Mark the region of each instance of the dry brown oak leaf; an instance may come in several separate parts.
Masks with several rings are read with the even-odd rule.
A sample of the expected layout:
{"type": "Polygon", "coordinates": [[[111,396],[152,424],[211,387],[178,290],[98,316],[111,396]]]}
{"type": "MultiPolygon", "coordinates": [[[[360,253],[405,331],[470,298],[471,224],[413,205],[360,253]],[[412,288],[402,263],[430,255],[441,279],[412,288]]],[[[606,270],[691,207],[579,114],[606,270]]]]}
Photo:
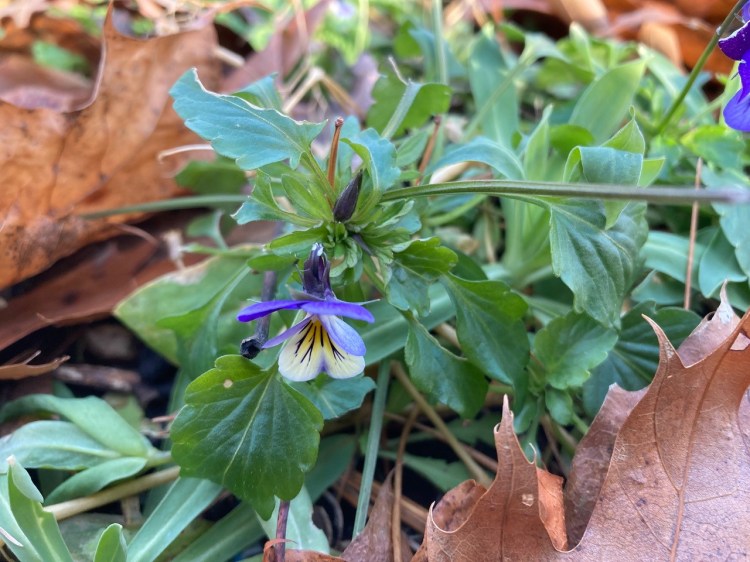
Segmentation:
{"type": "Polygon", "coordinates": [[[106,238],[117,231],[115,225],[129,218],[122,215],[91,221],[80,218],[81,214],[170,197],[180,191],[157,157],[162,150],[196,142],[197,138],[185,128],[172,109],[168,90],[183,72],[197,66],[202,79],[211,86],[217,85],[219,68],[213,54],[217,39],[212,26],[168,36],[142,40],[127,37],[114,30],[111,12],[105,20],[101,59],[94,91],[86,106],[71,112],[59,112],[44,107],[25,109],[0,100],[0,275],[0,289],[40,272],[56,261],[92,241],[106,238]]]}
{"type": "Polygon", "coordinates": [[[608,469],[586,530],[579,544],[569,552],[561,548],[558,520],[564,516],[561,505],[545,500],[545,495],[556,496],[557,490],[537,476],[545,474],[524,458],[512,428],[512,417],[506,408],[496,435],[499,463],[496,481],[477,501],[464,521],[450,530],[441,529],[434,519],[427,524],[423,547],[428,561],[521,560],[736,560],[750,557],[750,453],[737,414],[750,382],[750,312],[738,321],[725,303],[711,321],[703,322],[677,352],[659,327],[653,325],[660,343],[660,364],[652,384],[622,424],[616,436],[608,469]]]}

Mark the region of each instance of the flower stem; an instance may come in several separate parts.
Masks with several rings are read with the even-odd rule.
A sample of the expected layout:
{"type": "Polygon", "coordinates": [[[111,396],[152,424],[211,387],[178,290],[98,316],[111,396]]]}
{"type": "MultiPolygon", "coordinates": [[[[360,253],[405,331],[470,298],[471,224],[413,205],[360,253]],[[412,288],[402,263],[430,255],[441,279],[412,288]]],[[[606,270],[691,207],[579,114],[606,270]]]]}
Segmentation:
{"type": "Polygon", "coordinates": [[[328,182],[334,194],[337,192],[334,184],[335,180],[335,174],[339,141],[342,127],[344,122],[343,118],[338,117],[334,124],[335,127],[329,153],[329,158],[327,170],[327,176],[328,182]]]}
{"type": "Polygon", "coordinates": [[[384,359],[379,366],[377,382],[373,403],[364,464],[355,518],[353,533],[353,539],[363,531],[366,522],[370,501],[375,468],[377,460],[383,418],[390,377],[390,363],[384,359]]]}
{"type": "Polygon", "coordinates": [[[276,538],[278,542],[275,545],[276,562],[285,562],[285,553],[287,525],[290,506],[290,501],[281,500],[279,506],[277,521],[276,538]]]}
{"type": "Polygon", "coordinates": [[[683,102],[696,80],[706,62],[716,46],[721,36],[725,34],[728,28],[732,23],[737,15],[748,0],[739,0],[732,9],[714,34],[691,71],[687,81],[665,115],[656,127],[656,135],[661,134],[673,118],[678,108],[683,102]]]}
{"type": "Polygon", "coordinates": [[[570,197],[612,200],[636,200],[664,204],[691,204],[696,201],[700,203],[750,203],[750,190],[728,187],[697,192],[691,187],[644,187],[601,184],[581,184],[550,182],[538,182],[514,180],[472,180],[440,183],[390,190],[383,195],[382,202],[428,196],[475,193],[481,193],[494,196],[505,196],[537,204],[541,203],[538,197],[570,197]]]}

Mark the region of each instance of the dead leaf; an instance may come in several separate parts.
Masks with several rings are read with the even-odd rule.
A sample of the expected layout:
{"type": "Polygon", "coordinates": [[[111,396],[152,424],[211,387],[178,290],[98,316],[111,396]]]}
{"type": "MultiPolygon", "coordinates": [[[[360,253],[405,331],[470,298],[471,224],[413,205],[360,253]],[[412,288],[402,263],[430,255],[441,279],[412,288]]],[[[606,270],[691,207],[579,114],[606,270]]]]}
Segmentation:
{"type": "Polygon", "coordinates": [[[156,156],[163,149],[195,142],[195,137],[186,129],[170,107],[169,88],[186,69],[197,65],[202,78],[215,86],[218,67],[212,54],[217,41],[212,27],[143,41],[123,36],[113,28],[111,11],[103,30],[104,47],[93,100],[78,112],[62,113],[44,108],[25,110],[0,101],[0,181],[4,187],[0,195],[0,249],[0,288],[35,274],[89,242],[111,236],[115,231],[112,225],[129,217],[120,216],[88,222],[76,215],[169,197],[180,191],[174,182],[165,177],[156,156]]]}
{"type": "Polygon", "coordinates": [[[733,349],[733,344],[750,330],[750,312],[716,349],[687,367],[661,329],[653,324],[660,343],[660,364],[654,379],[643,399],[636,405],[617,436],[609,470],[588,527],[576,552],[585,560],[607,559],[616,555],[634,558],[670,559],[741,558],[750,554],[746,534],[750,524],[750,459],[739,428],[737,411],[750,382],[750,348],[733,349]]]}
{"type": "Polygon", "coordinates": [[[623,423],[647,390],[627,391],[614,384],[609,390],[602,406],[586,434],[578,444],[564,491],[565,505],[565,515],[569,544],[577,544],[583,535],[597,500],[609,466],[616,437],[623,423]]]}
{"type": "Polygon", "coordinates": [[[538,470],[536,466],[527,460],[513,431],[513,417],[506,398],[504,402],[502,421],[495,431],[495,439],[498,456],[498,472],[492,485],[476,502],[468,518],[453,530],[441,529],[433,516],[428,521],[425,533],[424,544],[429,562],[449,561],[456,562],[485,560],[539,560],[556,554],[555,545],[560,549],[565,549],[567,544],[563,512],[562,478],[538,470]]]}
{"type": "Polygon", "coordinates": [[[68,356],[64,356],[47,363],[30,365],[30,361],[36,357],[41,353],[37,351],[24,361],[19,363],[0,366],[0,380],[4,381],[13,380],[17,380],[40,375],[51,372],[57,368],[70,358],[68,356]]]}

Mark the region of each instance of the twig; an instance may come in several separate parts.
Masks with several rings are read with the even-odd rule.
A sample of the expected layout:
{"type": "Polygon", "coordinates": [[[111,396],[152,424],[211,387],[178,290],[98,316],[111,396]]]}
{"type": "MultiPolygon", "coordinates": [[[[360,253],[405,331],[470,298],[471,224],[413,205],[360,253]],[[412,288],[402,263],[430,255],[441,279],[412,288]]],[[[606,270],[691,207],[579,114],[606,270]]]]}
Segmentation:
{"type": "MultiPolygon", "coordinates": [[[[687,261],[686,277],[684,299],[684,308],[689,311],[691,303],[692,275],[697,229],[699,206],[697,201],[692,204],[689,237],[689,243],[687,261]]],[[[695,184],[695,189],[700,190],[702,172],[702,158],[699,158],[696,165],[695,184]]]]}
{"type": "Polygon", "coordinates": [[[400,504],[402,495],[403,475],[403,459],[409,435],[416,421],[419,410],[414,408],[403,427],[398,447],[394,472],[394,498],[392,514],[391,531],[392,535],[393,557],[394,561],[398,562],[402,560],[401,529],[401,515],[400,504]]]}
{"type": "Polygon", "coordinates": [[[442,323],[435,328],[435,332],[457,348],[461,350],[461,346],[455,328],[446,323],[442,323]]]}
{"type": "Polygon", "coordinates": [[[291,502],[282,500],[279,505],[276,534],[277,543],[275,545],[276,562],[285,562],[286,533],[290,503],[291,502]]]}
{"type": "Polygon", "coordinates": [[[400,363],[393,363],[393,371],[396,377],[417,404],[419,408],[430,420],[437,429],[442,433],[445,438],[446,442],[453,450],[458,458],[465,464],[469,472],[477,482],[487,487],[491,484],[491,480],[487,474],[467,452],[442,419],[411,382],[403,367],[400,363]]]}
{"type": "Polygon", "coordinates": [[[433,153],[440,128],[442,120],[441,115],[434,116],[433,124],[434,122],[433,130],[430,136],[418,168],[419,176],[414,185],[420,185],[422,181],[422,177],[429,163],[433,153]]]}

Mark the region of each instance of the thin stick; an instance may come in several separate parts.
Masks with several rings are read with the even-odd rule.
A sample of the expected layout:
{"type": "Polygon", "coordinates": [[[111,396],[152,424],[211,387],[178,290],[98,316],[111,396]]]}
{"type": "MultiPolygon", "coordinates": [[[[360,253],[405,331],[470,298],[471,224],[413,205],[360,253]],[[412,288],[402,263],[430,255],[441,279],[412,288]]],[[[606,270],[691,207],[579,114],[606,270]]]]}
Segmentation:
{"type": "MultiPolygon", "coordinates": [[[[692,275],[696,238],[699,206],[696,200],[692,205],[689,236],[689,243],[687,261],[686,277],[684,299],[684,308],[689,311],[691,304],[692,275]]],[[[700,189],[702,173],[702,158],[699,158],[696,165],[695,186],[696,191],[700,189]]]]}
{"type": "Polygon", "coordinates": [[[442,323],[435,328],[435,332],[457,348],[461,349],[456,330],[450,325],[446,323],[442,323]]]}
{"type": "Polygon", "coordinates": [[[156,472],[97,493],[92,495],[51,505],[44,508],[47,512],[52,513],[58,521],[96,508],[145,491],[176,480],[179,475],[179,467],[175,466],[161,471],[156,472]]]}
{"type": "Polygon", "coordinates": [[[479,483],[487,487],[491,484],[491,480],[487,474],[467,452],[442,419],[411,382],[403,367],[400,363],[394,362],[393,367],[393,371],[397,379],[407,391],[417,404],[419,408],[430,420],[433,424],[444,436],[447,444],[451,447],[458,458],[463,462],[474,479],[479,483]]]}
{"type": "Polygon", "coordinates": [[[335,128],[330,148],[327,172],[327,176],[329,184],[333,191],[335,196],[336,191],[334,181],[335,183],[335,175],[337,159],[338,148],[341,131],[344,121],[343,117],[338,117],[335,121],[334,126],[335,128]]]}
{"type": "Polygon", "coordinates": [[[436,115],[433,120],[434,125],[433,130],[430,136],[418,168],[419,173],[419,177],[415,183],[415,185],[421,184],[424,173],[431,159],[439,132],[442,120],[441,115],[436,115]]]}
{"type": "Polygon", "coordinates": [[[402,495],[403,475],[403,458],[409,436],[419,413],[418,409],[414,408],[403,427],[399,443],[394,471],[394,496],[391,527],[393,551],[393,558],[395,562],[400,562],[402,558],[401,554],[402,550],[401,539],[401,515],[400,504],[402,495]]]}
{"type": "Polygon", "coordinates": [[[285,556],[286,534],[290,503],[289,501],[280,501],[278,513],[276,535],[277,542],[275,546],[276,562],[285,562],[285,556]]]}

